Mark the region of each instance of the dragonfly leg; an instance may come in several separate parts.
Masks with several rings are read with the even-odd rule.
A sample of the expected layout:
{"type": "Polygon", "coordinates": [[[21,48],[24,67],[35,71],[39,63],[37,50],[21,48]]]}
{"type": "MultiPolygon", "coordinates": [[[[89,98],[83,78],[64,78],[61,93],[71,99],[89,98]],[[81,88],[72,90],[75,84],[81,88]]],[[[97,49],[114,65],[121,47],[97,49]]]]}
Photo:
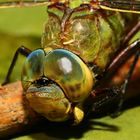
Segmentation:
{"type": "Polygon", "coordinates": [[[137,40],[131,44],[127,47],[122,50],[112,61],[109,65],[105,72],[105,76],[106,74],[108,78],[108,76],[111,77],[120,67],[121,66],[132,56],[134,56],[135,53],[140,50],[140,40],[137,40]]]}
{"type": "Polygon", "coordinates": [[[15,53],[15,54],[12,60],[11,64],[9,68],[5,79],[3,83],[1,84],[4,85],[6,84],[9,83],[11,74],[15,65],[18,58],[18,55],[21,54],[27,57],[31,51],[32,50],[30,50],[27,48],[23,46],[22,46],[20,47],[19,47],[15,53]]]}
{"type": "Polygon", "coordinates": [[[112,117],[115,117],[119,115],[120,114],[120,110],[121,110],[123,104],[126,91],[130,80],[134,70],[137,62],[138,62],[138,59],[140,55],[140,49],[137,51],[136,52],[134,58],[134,59],[131,65],[128,73],[122,85],[121,86],[121,93],[122,93],[120,97],[121,97],[119,103],[118,102],[118,107],[116,111],[112,114],[112,117]]]}
{"type": "MultiPolygon", "coordinates": [[[[116,70],[123,64],[132,56],[134,55],[134,59],[131,66],[130,67],[129,71],[121,86],[115,87],[109,87],[105,89],[104,88],[100,88],[100,86],[99,86],[91,93],[91,97],[90,101],[92,105],[92,107],[91,108],[96,111],[99,107],[99,110],[102,109],[104,110],[104,106],[109,103],[113,103],[114,101],[117,103],[115,107],[116,108],[115,111],[113,109],[113,113],[110,115],[113,117],[119,116],[121,108],[124,101],[124,97],[130,80],[134,70],[137,62],[140,55],[140,40],[137,40],[128,47],[123,50],[112,62],[106,71],[107,75],[111,73],[111,74],[113,77],[112,73],[115,74],[115,70],[116,70]],[[101,90],[98,90],[99,89],[101,90]]],[[[103,83],[104,84],[100,84],[103,86],[106,81],[102,78],[98,81],[101,83],[103,83]]],[[[108,111],[110,109],[106,110],[108,111]]],[[[110,107],[106,107],[108,108],[110,107]]],[[[111,105],[112,107],[112,104],[111,105]]]]}
{"type": "Polygon", "coordinates": [[[106,114],[108,112],[110,112],[110,107],[106,105],[111,104],[111,106],[113,106],[112,103],[117,102],[118,102],[120,98],[122,93],[121,94],[121,90],[120,87],[110,87],[112,88],[107,88],[97,89],[93,91],[92,92],[87,100],[89,100],[86,103],[87,107],[86,105],[87,109],[84,110],[88,110],[86,114],[87,114],[93,111],[97,112],[97,111],[99,112],[101,110],[106,110],[106,114]]]}
{"type": "Polygon", "coordinates": [[[129,71],[122,85],[121,86],[121,93],[122,93],[120,97],[120,101],[119,101],[117,109],[112,115],[112,117],[115,117],[119,115],[123,104],[126,91],[130,80],[134,70],[137,62],[140,55],[140,40],[139,40],[135,41],[135,42],[131,44],[122,51],[112,62],[108,68],[108,74],[111,73],[115,73],[115,69],[116,70],[125,62],[132,56],[134,56],[134,59],[131,66],[130,67],[129,71]]]}
{"type": "Polygon", "coordinates": [[[124,44],[128,44],[128,43],[137,32],[138,34],[138,32],[140,29],[140,21],[138,21],[130,31],[130,33],[129,31],[125,38],[123,42],[124,44]]]}

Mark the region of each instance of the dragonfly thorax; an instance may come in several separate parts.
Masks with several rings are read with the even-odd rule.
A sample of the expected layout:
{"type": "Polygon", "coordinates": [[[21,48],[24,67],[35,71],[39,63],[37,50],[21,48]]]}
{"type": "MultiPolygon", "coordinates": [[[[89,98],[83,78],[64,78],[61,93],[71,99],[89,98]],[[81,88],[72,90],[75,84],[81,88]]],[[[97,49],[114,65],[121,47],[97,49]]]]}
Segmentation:
{"type": "Polygon", "coordinates": [[[48,21],[45,26],[45,30],[43,34],[42,41],[42,46],[45,48],[50,47],[54,49],[59,48],[64,48],[75,53],[81,57],[86,63],[93,63],[93,64],[98,66],[100,69],[104,70],[110,61],[112,56],[113,56],[118,48],[117,48],[120,44],[120,40],[123,39],[124,25],[125,19],[123,19],[120,15],[120,13],[112,12],[107,12],[105,13],[102,9],[100,12],[95,10],[91,10],[91,6],[87,4],[81,6],[74,9],[71,9],[68,7],[53,6],[49,7],[48,11],[48,15],[49,15],[48,21]]]}

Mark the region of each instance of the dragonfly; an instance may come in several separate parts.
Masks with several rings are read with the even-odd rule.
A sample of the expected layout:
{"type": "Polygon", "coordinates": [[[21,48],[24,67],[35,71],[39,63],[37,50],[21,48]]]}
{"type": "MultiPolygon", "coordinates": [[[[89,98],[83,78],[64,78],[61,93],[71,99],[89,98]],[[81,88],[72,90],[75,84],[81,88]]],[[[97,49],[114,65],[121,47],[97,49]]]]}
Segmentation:
{"type": "Polygon", "coordinates": [[[72,120],[74,124],[79,124],[91,111],[103,108],[105,104],[117,100],[117,110],[112,114],[116,117],[119,113],[123,102],[127,87],[139,57],[140,51],[140,40],[137,40],[130,44],[127,42],[139,31],[140,27],[139,17],[140,11],[140,1],[136,0],[82,0],[74,7],[75,0],[16,0],[18,1],[10,0],[0,2],[0,8],[17,7],[44,5],[48,7],[47,11],[48,15],[48,21],[45,26],[41,41],[42,49],[37,49],[32,51],[23,46],[19,47],[15,54],[9,69],[5,80],[3,84],[7,84],[10,80],[10,76],[15,65],[18,54],[23,54],[26,58],[21,74],[21,78],[23,89],[23,93],[30,106],[38,113],[42,115],[51,121],[59,122],[72,120]],[[129,71],[121,86],[104,87],[105,79],[106,75],[111,75],[125,62],[129,59],[134,54],[134,59],[129,71]]]}

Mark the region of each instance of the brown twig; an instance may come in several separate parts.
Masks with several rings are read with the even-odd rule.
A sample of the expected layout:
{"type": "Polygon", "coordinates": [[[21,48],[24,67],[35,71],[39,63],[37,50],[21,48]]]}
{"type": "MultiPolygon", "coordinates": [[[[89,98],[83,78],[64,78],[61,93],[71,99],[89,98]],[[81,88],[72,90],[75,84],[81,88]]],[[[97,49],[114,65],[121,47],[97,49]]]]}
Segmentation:
{"type": "Polygon", "coordinates": [[[30,127],[34,124],[38,122],[40,119],[36,113],[32,111],[32,109],[26,105],[26,104],[23,97],[22,93],[22,89],[21,82],[14,82],[16,83],[9,84],[2,87],[1,85],[0,90],[0,137],[8,136],[13,134],[18,133],[30,127]]]}

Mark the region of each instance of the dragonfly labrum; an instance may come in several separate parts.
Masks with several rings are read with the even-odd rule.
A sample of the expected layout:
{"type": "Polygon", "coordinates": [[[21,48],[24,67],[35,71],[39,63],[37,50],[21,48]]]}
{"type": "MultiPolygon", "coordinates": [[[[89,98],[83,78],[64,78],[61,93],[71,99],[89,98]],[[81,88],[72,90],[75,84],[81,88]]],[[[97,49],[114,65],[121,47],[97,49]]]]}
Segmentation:
{"type": "Polygon", "coordinates": [[[25,61],[21,75],[21,79],[23,88],[23,93],[30,106],[37,112],[41,114],[49,120],[59,122],[73,119],[74,124],[80,123],[83,119],[85,114],[88,114],[90,111],[95,110],[101,107],[115,99],[119,99],[117,108],[115,113],[119,112],[123,102],[123,96],[125,96],[126,89],[129,82],[139,56],[140,44],[140,40],[136,40],[133,44],[128,44],[129,41],[140,28],[139,18],[140,8],[140,1],[136,0],[83,0],[76,2],[76,0],[18,0],[16,1],[10,0],[0,2],[0,8],[15,7],[43,5],[46,4],[47,8],[48,20],[45,26],[41,41],[42,49],[39,49],[32,51],[23,46],[18,49],[11,64],[5,80],[3,84],[8,83],[18,55],[20,53],[27,57],[25,61]],[[121,64],[128,60],[134,54],[134,59],[127,76],[121,86],[117,87],[107,87],[100,86],[104,81],[104,77],[109,74],[114,72],[121,64]]]}

